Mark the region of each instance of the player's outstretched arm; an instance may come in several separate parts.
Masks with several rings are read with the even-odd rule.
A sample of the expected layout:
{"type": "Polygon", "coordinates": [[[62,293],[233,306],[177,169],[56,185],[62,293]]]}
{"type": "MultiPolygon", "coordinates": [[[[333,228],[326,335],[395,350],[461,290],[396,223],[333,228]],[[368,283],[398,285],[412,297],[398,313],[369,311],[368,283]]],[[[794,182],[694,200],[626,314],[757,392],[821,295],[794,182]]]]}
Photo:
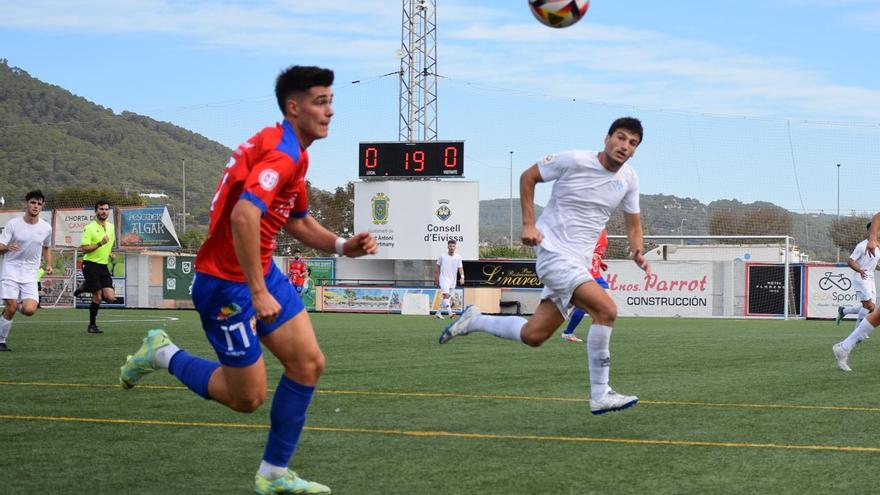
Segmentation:
{"type": "Polygon", "coordinates": [[[291,218],[285,223],[284,228],[289,234],[307,246],[329,253],[336,253],[351,257],[357,257],[369,254],[375,254],[377,250],[375,238],[367,232],[360,233],[344,241],[341,245],[341,249],[337,250],[336,243],[339,236],[325,228],[310,215],[303,217],[291,218]]]}

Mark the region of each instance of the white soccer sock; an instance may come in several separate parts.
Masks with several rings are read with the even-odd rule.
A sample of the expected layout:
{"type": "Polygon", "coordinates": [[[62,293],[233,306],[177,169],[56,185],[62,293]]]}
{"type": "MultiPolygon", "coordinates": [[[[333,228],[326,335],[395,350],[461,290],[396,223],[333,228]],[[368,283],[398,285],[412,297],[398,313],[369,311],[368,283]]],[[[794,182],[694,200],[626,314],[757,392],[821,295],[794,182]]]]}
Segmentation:
{"type": "Polygon", "coordinates": [[[12,323],[12,320],[7,320],[4,315],[0,315],[0,343],[5,343],[8,335],[10,331],[12,323]]]}
{"type": "Polygon", "coordinates": [[[590,389],[591,399],[595,400],[599,400],[610,390],[609,381],[611,360],[610,355],[610,339],[612,327],[594,324],[590,327],[587,339],[587,355],[591,388],[590,389]]]}
{"type": "Polygon", "coordinates": [[[170,365],[170,362],[175,353],[179,351],[179,347],[172,343],[171,343],[156,350],[155,357],[155,364],[158,369],[168,369],[170,365]]]}
{"type": "Polygon", "coordinates": [[[869,313],[869,312],[866,308],[862,307],[858,313],[858,315],[855,326],[858,327],[858,326],[861,322],[869,313]]]}
{"type": "Polygon", "coordinates": [[[857,314],[863,307],[860,305],[856,306],[843,307],[843,314],[847,315],[850,314],[857,314]]]}
{"type": "Polygon", "coordinates": [[[264,459],[259,466],[259,474],[271,480],[279,478],[285,475],[287,470],[287,467],[276,466],[267,462],[264,459]]]}
{"type": "Polygon", "coordinates": [[[447,314],[451,317],[453,313],[452,311],[451,302],[451,298],[446,298],[442,300],[441,305],[440,311],[442,312],[443,308],[446,308],[447,312],[447,314]]]}
{"type": "Polygon", "coordinates": [[[491,334],[504,339],[522,342],[521,335],[522,327],[528,322],[525,318],[517,316],[498,316],[480,315],[472,318],[468,325],[468,332],[482,332],[491,334]]]}
{"type": "Polygon", "coordinates": [[[863,337],[869,335],[875,329],[866,318],[865,318],[848,337],[841,342],[840,345],[845,351],[850,352],[863,337]]]}

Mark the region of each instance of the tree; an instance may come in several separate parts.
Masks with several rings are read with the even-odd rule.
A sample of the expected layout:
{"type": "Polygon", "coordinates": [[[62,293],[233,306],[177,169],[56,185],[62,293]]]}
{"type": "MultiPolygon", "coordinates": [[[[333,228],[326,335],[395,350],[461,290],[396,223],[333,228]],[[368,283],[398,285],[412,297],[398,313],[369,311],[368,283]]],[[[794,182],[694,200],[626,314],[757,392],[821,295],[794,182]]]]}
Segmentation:
{"type": "Polygon", "coordinates": [[[117,189],[113,189],[108,187],[97,187],[85,188],[67,187],[47,193],[46,207],[51,209],[62,208],[92,208],[98,200],[105,200],[109,202],[111,207],[130,206],[143,206],[146,204],[144,199],[135,195],[127,195],[117,189]]]}
{"type": "MultiPolygon", "coordinates": [[[[768,235],[792,235],[792,214],[783,208],[769,206],[744,206],[726,209],[717,209],[711,213],[709,220],[709,235],[732,235],[746,236],[753,235],[757,236],[768,235]]],[[[721,243],[735,243],[741,241],[733,240],[725,241],[721,243]]]]}
{"type": "Polygon", "coordinates": [[[854,246],[866,238],[867,231],[866,226],[870,219],[861,217],[844,217],[832,221],[829,227],[829,235],[836,246],[847,251],[852,250],[854,246]]]}
{"type": "Polygon", "coordinates": [[[207,230],[200,228],[191,228],[179,236],[182,250],[186,252],[197,252],[206,238],[207,236],[207,230]]]}

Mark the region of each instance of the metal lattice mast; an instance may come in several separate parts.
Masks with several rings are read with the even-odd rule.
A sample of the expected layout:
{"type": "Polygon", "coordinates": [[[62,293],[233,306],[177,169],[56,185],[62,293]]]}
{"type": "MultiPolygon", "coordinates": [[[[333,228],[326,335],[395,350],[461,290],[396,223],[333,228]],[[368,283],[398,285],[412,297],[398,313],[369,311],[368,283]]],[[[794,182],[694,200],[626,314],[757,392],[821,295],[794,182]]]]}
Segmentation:
{"type": "Polygon", "coordinates": [[[403,0],[400,79],[399,86],[399,141],[437,141],[437,71],[436,0],[403,0]]]}

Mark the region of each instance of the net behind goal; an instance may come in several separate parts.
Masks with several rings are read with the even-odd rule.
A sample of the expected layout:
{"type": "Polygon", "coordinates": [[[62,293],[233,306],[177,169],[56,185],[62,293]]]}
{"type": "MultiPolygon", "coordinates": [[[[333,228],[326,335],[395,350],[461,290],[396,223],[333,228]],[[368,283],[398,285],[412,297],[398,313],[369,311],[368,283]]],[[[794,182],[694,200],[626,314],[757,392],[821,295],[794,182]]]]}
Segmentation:
{"type": "Polygon", "coordinates": [[[802,290],[806,259],[792,238],[787,236],[701,236],[645,235],[646,258],[651,262],[652,274],[643,273],[629,258],[626,236],[609,234],[609,247],[606,258],[608,268],[605,277],[620,314],[626,316],[699,317],[761,317],[784,318],[805,316],[802,290]]]}

